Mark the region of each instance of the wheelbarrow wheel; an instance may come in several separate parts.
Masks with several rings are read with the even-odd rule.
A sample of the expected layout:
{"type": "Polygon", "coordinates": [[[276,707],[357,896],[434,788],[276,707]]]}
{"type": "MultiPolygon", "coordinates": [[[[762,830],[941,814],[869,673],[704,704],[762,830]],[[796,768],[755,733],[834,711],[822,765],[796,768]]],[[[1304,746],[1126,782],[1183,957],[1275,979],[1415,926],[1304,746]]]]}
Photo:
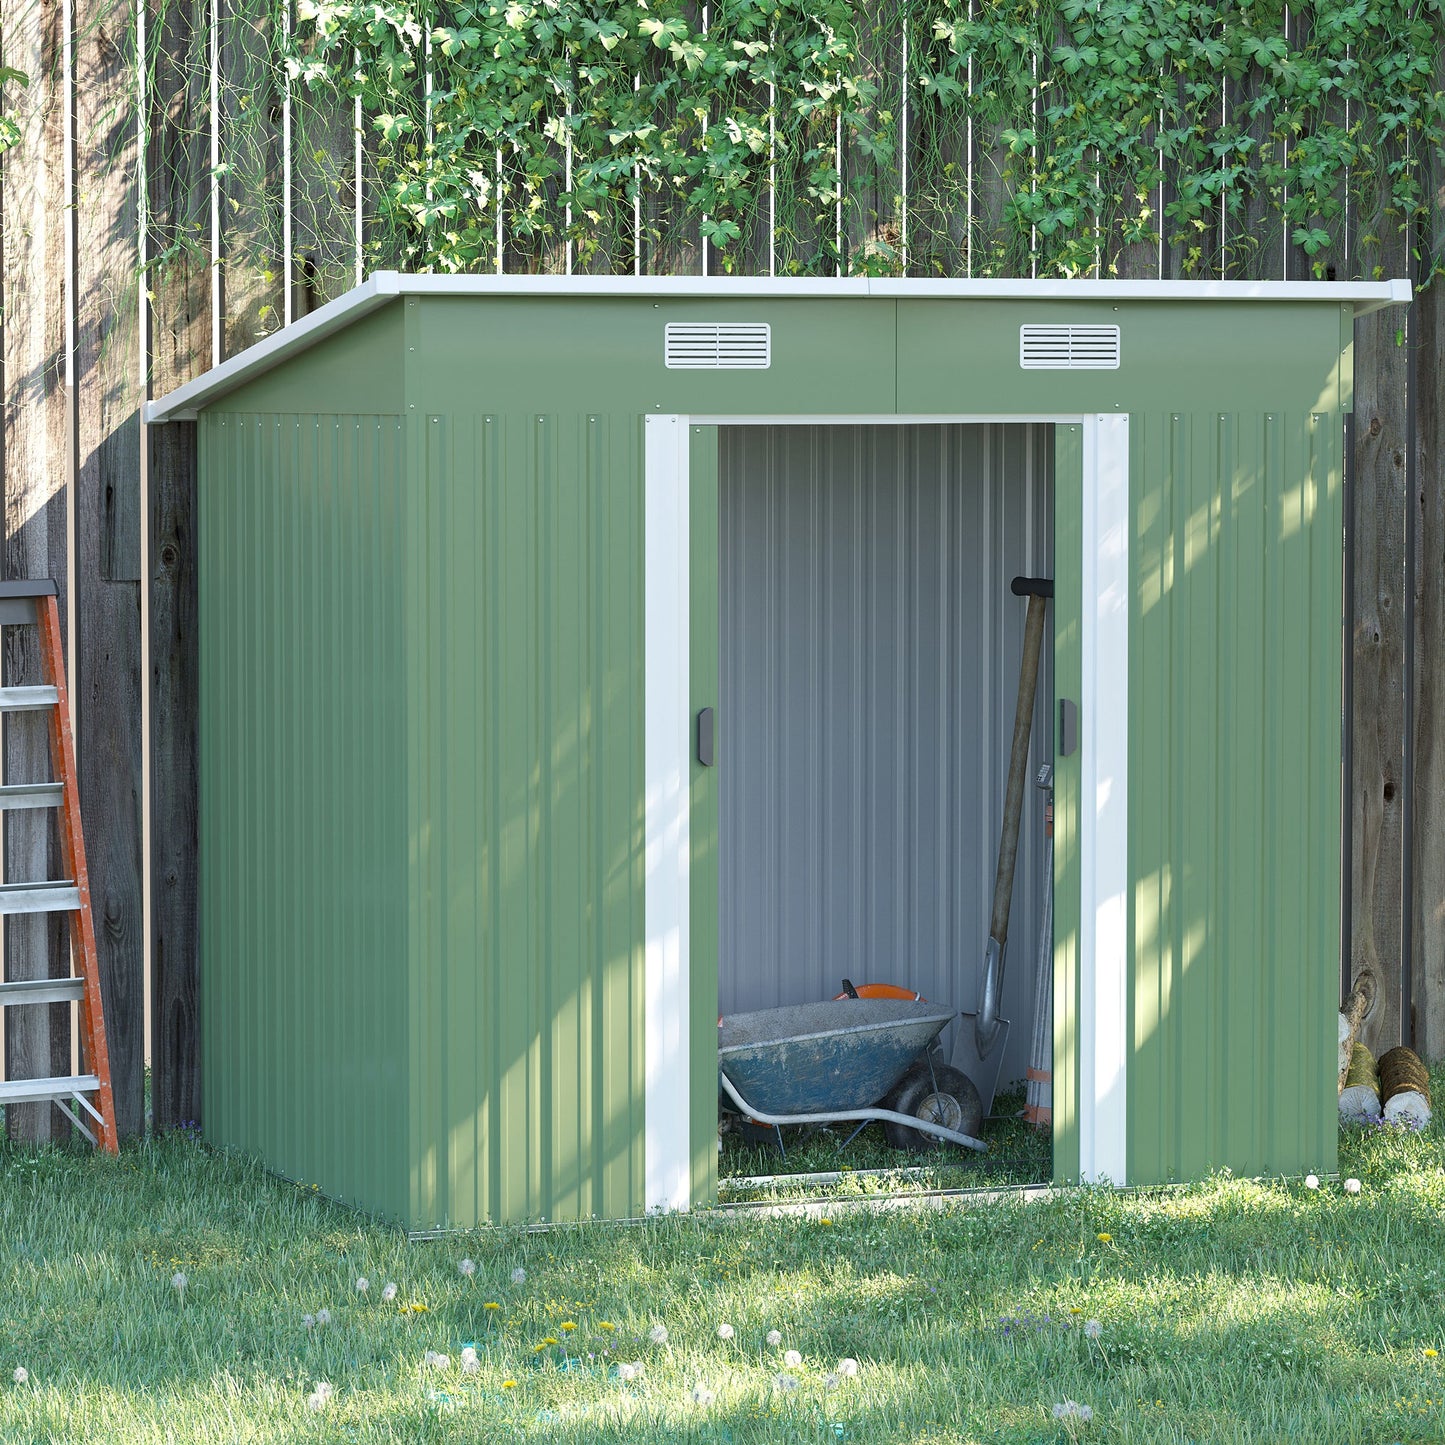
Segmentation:
{"type": "MultiPolygon", "coordinates": [[[[925,1120],[973,1137],[978,1137],[982,1119],[982,1103],[976,1087],[962,1071],[947,1065],[934,1065],[931,1071],[926,1062],[914,1066],[884,1102],[884,1106],[898,1113],[925,1120]]],[[[893,1121],[885,1121],[884,1130],[888,1145],[898,1149],[915,1150],[939,1148],[946,1142],[936,1136],[893,1121]]]]}

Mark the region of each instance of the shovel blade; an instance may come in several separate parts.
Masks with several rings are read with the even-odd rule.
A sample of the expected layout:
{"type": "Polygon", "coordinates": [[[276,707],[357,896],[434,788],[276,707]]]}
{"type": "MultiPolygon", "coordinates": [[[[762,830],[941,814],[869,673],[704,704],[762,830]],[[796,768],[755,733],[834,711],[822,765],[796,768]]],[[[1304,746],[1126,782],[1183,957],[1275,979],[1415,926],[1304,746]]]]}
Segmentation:
{"type": "Polygon", "coordinates": [[[964,1012],[961,1016],[961,1025],[958,1029],[953,1051],[952,1065],[962,1071],[973,1083],[978,1090],[985,1119],[991,1114],[1010,1030],[1010,1021],[999,1018],[997,1033],[986,1056],[979,1056],[976,1040],[977,1014],[964,1012]]]}

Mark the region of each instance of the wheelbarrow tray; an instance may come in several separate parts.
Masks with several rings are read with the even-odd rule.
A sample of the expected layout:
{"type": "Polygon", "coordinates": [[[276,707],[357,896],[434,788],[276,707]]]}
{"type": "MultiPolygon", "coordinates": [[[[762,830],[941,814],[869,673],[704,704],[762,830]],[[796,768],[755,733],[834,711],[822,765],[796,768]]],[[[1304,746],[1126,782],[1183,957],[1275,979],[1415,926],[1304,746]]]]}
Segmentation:
{"type": "Polygon", "coordinates": [[[932,1004],[889,999],[850,999],[815,1002],[726,1016],[719,1026],[719,1068],[733,1088],[758,1110],[773,1115],[804,1115],[858,1111],[878,1104],[955,1015],[932,1004]]]}

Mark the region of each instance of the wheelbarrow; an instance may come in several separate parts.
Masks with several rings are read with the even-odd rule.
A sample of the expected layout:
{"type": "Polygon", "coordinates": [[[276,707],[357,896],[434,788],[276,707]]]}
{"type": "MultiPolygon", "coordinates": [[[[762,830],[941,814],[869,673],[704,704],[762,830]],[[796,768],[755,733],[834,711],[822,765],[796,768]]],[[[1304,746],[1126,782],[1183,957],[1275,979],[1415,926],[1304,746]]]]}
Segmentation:
{"type": "Polygon", "coordinates": [[[889,998],[849,998],[788,1006],[727,1016],[719,1022],[719,1079],[722,1090],[744,1116],[764,1125],[883,1121],[981,1152],[987,1148],[983,1141],[919,1114],[908,1114],[878,1105],[905,1077],[955,1015],[932,1004],[889,998]]]}

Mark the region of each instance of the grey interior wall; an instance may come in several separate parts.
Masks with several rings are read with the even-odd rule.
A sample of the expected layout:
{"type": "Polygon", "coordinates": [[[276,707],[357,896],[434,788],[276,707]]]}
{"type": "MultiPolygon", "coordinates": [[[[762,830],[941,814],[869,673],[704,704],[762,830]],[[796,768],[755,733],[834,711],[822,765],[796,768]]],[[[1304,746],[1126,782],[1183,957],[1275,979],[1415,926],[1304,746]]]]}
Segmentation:
{"type": "MultiPolygon", "coordinates": [[[[959,1010],[976,1008],[993,886],[1026,606],[1008,590],[1015,574],[1052,575],[1052,428],[1015,425],[723,427],[720,434],[721,664],[719,735],[721,830],[720,1008],[727,1013],[832,996],[842,980],[900,983],[959,1010]]],[[[1012,914],[1004,1012],[1013,1024],[1002,1080],[1021,1078],[1027,1063],[1043,874],[1042,796],[1029,786],[1012,914]]],[[[1051,641],[1035,713],[1032,775],[1050,755],[1051,641]]]]}

